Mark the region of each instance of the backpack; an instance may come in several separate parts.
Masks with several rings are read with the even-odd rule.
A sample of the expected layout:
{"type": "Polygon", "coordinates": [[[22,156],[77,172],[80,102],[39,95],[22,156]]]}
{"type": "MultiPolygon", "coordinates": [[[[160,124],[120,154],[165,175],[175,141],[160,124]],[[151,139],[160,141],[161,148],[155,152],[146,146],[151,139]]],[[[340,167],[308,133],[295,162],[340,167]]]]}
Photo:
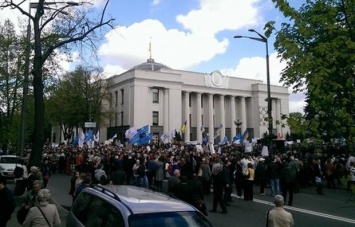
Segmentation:
{"type": "Polygon", "coordinates": [[[21,178],[23,176],[24,170],[22,167],[18,166],[16,166],[14,170],[14,174],[15,178],[21,178]]]}

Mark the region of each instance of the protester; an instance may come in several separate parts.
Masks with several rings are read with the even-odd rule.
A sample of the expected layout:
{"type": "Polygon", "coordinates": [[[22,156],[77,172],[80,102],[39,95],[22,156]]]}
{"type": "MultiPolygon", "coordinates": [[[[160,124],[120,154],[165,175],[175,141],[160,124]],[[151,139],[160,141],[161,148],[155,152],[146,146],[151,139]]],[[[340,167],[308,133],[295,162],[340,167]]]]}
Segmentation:
{"type": "Polygon", "coordinates": [[[209,211],[212,212],[217,212],[217,206],[219,203],[223,211],[220,213],[227,214],[227,211],[225,202],[223,197],[223,193],[226,185],[226,180],[225,175],[223,169],[223,164],[222,164],[218,162],[213,165],[212,169],[213,187],[213,205],[212,210],[209,211]]]}
{"type": "Polygon", "coordinates": [[[11,218],[11,216],[15,209],[16,205],[14,197],[10,190],[6,187],[6,179],[2,176],[0,174],[0,227],[6,227],[7,223],[11,218]]]}
{"type": "Polygon", "coordinates": [[[248,173],[248,177],[245,178],[245,183],[244,196],[244,200],[254,201],[253,200],[253,186],[255,175],[255,171],[254,171],[252,163],[248,163],[247,166],[248,166],[248,170],[247,170],[249,174],[248,173]]]}
{"type": "Polygon", "coordinates": [[[281,195],[277,195],[274,197],[274,201],[275,207],[267,212],[267,219],[266,217],[267,225],[269,227],[290,227],[294,225],[294,221],[291,213],[285,211],[283,207],[284,201],[283,197],[281,195]]]}
{"type": "Polygon", "coordinates": [[[38,191],[37,200],[37,206],[31,208],[22,226],[25,227],[40,227],[47,226],[56,227],[60,227],[61,223],[61,222],[57,208],[55,204],[49,204],[51,197],[50,191],[47,189],[42,189],[38,191]]]}
{"type": "Polygon", "coordinates": [[[26,192],[20,199],[20,209],[17,213],[17,218],[19,223],[22,224],[24,221],[30,209],[31,208],[35,206],[36,206],[37,198],[38,193],[41,188],[42,183],[38,180],[36,180],[32,182],[32,189],[26,192]]]}
{"type": "Polygon", "coordinates": [[[285,201],[286,201],[287,195],[287,193],[289,197],[288,200],[288,206],[292,206],[293,202],[293,197],[295,181],[295,176],[292,172],[292,170],[290,165],[291,164],[286,161],[284,163],[284,167],[281,171],[280,183],[281,185],[282,195],[285,201]]]}

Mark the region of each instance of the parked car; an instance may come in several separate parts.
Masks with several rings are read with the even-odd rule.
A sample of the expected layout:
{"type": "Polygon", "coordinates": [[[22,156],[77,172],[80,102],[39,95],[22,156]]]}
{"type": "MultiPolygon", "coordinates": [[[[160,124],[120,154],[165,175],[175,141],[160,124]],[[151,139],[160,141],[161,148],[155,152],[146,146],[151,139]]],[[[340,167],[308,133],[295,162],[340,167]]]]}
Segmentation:
{"type": "Polygon", "coordinates": [[[15,168],[19,158],[15,155],[1,155],[0,158],[0,174],[5,177],[8,178],[14,178],[14,170],[15,168]]]}
{"type": "Polygon", "coordinates": [[[212,227],[212,225],[202,213],[192,206],[167,194],[149,189],[126,185],[94,185],[84,189],[78,196],[73,205],[67,217],[67,227],[92,226],[136,227],[138,226],[153,227],[173,226],[178,227],[198,226],[201,227],[212,227]]]}

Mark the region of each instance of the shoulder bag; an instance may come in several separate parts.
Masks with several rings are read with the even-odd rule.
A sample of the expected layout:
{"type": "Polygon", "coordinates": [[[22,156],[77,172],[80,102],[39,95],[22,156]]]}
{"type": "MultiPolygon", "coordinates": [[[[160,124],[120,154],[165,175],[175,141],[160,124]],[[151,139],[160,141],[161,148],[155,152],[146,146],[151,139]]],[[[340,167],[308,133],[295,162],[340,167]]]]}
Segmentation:
{"type": "Polygon", "coordinates": [[[51,225],[46,217],[43,212],[38,205],[37,207],[40,211],[45,219],[49,227],[51,227],[51,225]]]}

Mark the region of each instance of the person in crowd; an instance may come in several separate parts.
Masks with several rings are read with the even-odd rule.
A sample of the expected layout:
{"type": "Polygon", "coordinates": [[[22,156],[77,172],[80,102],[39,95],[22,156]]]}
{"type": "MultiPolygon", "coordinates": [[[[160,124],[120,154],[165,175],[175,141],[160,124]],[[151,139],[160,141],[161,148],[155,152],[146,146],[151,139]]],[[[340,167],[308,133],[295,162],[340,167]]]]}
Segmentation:
{"type": "Polygon", "coordinates": [[[315,176],[316,192],[320,195],[324,195],[323,191],[323,187],[322,183],[323,173],[321,165],[321,160],[319,159],[315,160],[313,160],[313,168],[315,176]]]}
{"type": "Polygon", "coordinates": [[[132,168],[133,172],[134,180],[134,185],[139,186],[139,175],[138,171],[141,164],[140,159],[137,158],[135,163],[132,168]]]}
{"type": "Polygon", "coordinates": [[[105,184],[105,182],[103,181],[107,180],[107,175],[104,169],[102,168],[104,167],[102,163],[101,163],[97,165],[99,166],[95,169],[94,177],[95,181],[95,183],[105,184]]]}
{"type": "Polygon", "coordinates": [[[253,201],[253,186],[255,175],[255,171],[252,163],[248,163],[248,177],[245,178],[244,199],[245,200],[253,201]]]}
{"type": "Polygon", "coordinates": [[[223,196],[224,190],[226,185],[226,181],[225,174],[223,170],[223,164],[218,161],[212,166],[212,168],[213,196],[213,205],[212,210],[209,211],[212,212],[217,212],[217,206],[219,203],[223,211],[220,213],[227,214],[227,211],[225,202],[223,196]]]}
{"type": "Polygon", "coordinates": [[[232,188],[230,176],[230,169],[231,161],[228,159],[227,159],[224,161],[223,172],[225,175],[224,177],[226,181],[225,183],[224,194],[224,198],[226,206],[230,206],[229,202],[233,202],[232,197],[231,195],[233,191],[232,188]]]}
{"type": "Polygon", "coordinates": [[[203,160],[202,158],[202,163],[200,167],[202,172],[202,174],[201,179],[204,191],[204,194],[208,196],[209,194],[210,196],[211,186],[211,176],[212,174],[211,169],[209,164],[209,160],[208,158],[204,158],[203,160]]]}
{"type": "Polygon", "coordinates": [[[355,193],[355,189],[352,188],[353,187],[355,188],[355,164],[354,162],[350,162],[350,166],[349,170],[350,178],[348,182],[347,183],[347,191],[350,192],[355,193]]]}
{"type": "Polygon", "coordinates": [[[180,170],[178,169],[177,168],[174,172],[173,176],[171,176],[168,180],[168,192],[173,193],[174,193],[176,185],[180,183],[180,170]]]}
{"type": "Polygon", "coordinates": [[[264,196],[265,194],[266,179],[267,167],[265,164],[265,159],[261,157],[260,159],[259,157],[259,161],[256,167],[255,174],[255,180],[256,182],[259,186],[259,193],[264,196]]]}
{"type": "Polygon", "coordinates": [[[173,190],[173,195],[174,193],[175,197],[188,203],[192,205],[193,203],[193,189],[190,184],[189,186],[188,183],[187,185],[188,179],[186,176],[181,176],[180,178],[180,182],[175,186],[173,190]]]}
{"type": "Polygon", "coordinates": [[[290,227],[294,225],[294,222],[293,217],[291,213],[284,210],[283,206],[284,202],[284,198],[280,195],[275,195],[274,200],[275,207],[267,212],[267,219],[266,217],[267,225],[269,227],[290,227]]]}
{"type": "Polygon", "coordinates": [[[11,216],[15,209],[16,205],[16,203],[14,197],[12,193],[6,186],[6,179],[2,176],[0,174],[0,227],[5,227],[7,226],[7,222],[11,219],[11,216]]]}
{"type": "Polygon", "coordinates": [[[156,169],[154,179],[154,186],[158,188],[162,189],[162,182],[164,179],[165,178],[164,173],[164,158],[163,156],[159,156],[155,161],[155,165],[156,169]]]}
{"type": "Polygon", "coordinates": [[[153,186],[155,176],[156,172],[156,166],[155,157],[153,156],[149,157],[147,157],[148,159],[146,163],[146,174],[148,182],[148,186],[153,186]]]}
{"type": "Polygon", "coordinates": [[[40,172],[42,173],[43,179],[43,188],[46,188],[49,180],[51,176],[51,171],[49,159],[45,159],[43,162],[42,166],[41,164],[40,172]]]}
{"type": "Polygon", "coordinates": [[[280,195],[280,177],[282,166],[281,159],[276,155],[275,154],[273,161],[268,164],[268,176],[270,180],[271,196],[273,197],[276,195],[280,195]]]}
{"type": "Polygon", "coordinates": [[[80,193],[81,192],[87,187],[89,187],[92,182],[92,178],[90,174],[86,174],[86,175],[83,182],[79,185],[74,194],[74,198],[76,199],[80,193]]]}
{"type": "Polygon", "coordinates": [[[28,177],[29,186],[30,188],[32,187],[32,183],[35,181],[37,181],[41,182],[41,188],[43,188],[43,177],[42,173],[38,167],[34,166],[33,165],[30,169],[30,173],[28,177]]]}
{"type": "Polygon", "coordinates": [[[36,206],[37,197],[38,193],[41,188],[41,181],[37,180],[36,180],[32,182],[32,189],[27,191],[20,199],[19,204],[20,202],[20,209],[17,214],[17,218],[19,223],[22,224],[24,221],[30,209],[31,208],[35,206],[36,206]]]}
{"type": "Polygon", "coordinates": [[[324,165],[324,168],[325,176],[327,184],[327,188],[331,188],[336,189],[334,174],[335,176],[335,167],[333,163],[329,157],[324,165]]]}
{"type": "Polygon", "coordinates": [[[281,171],[281,175],[280,180],[282,195],[286,202],[287,194],[289,195],[288,202],[288,206],[292,206],[293,202],[293,198],[295,179],[295,175],[292,173],[291,164],[286,161],[283,164],[284,166],[282,170],[281,171]]]}
{"type": "Polygon", "coordinates": [[[235,166],[235,170],[233,175],[236,189],[237,194],[237,198],[240,199],[242,195],[242,188],[244,187],[244,183],[243,170],[242,165],[239,160],[237,162],[235,166]]]}
{"type": "Polygon", "coordinates": [[[49,204],[51,197],[50,191],[47,189],[42,189],[38,191],[37,200],[37,206],[30,208],[30,209],[22,226],[25,227],[42,227],[44,226],[59,227],[61,226],[61,222],[57,208],[55,204],[49,204]]]}
{"type": "Polygon", "coordinates": [[[112,170],[110,174],[109,181],[110,179],[110,184],[117,185],[123,185],[127,184],[127,174],[124,170],[123,172],[123,166],[120,164],[116,164],[112,166],[112,170]]]}
{"type": "Polygon", "coordinates": [[[76,190],[76,184],[77,178],[78,180],[80,175],[79,171],[75,171],[73,175],[70,180],[70,188],[69,195],[71,195],[73,200],[72,199],[73,203],[75,198],[74,195],[74,194],[76,190]]]}
{"type": "Polygon", "coordinates": [[[289,166],[291,170],[292,175],[294,179],[294,192],[297,193],[300,191],[300,171],[302,167],[301,163],[295,156],[291,155],[290,158],[289,166]]]}

